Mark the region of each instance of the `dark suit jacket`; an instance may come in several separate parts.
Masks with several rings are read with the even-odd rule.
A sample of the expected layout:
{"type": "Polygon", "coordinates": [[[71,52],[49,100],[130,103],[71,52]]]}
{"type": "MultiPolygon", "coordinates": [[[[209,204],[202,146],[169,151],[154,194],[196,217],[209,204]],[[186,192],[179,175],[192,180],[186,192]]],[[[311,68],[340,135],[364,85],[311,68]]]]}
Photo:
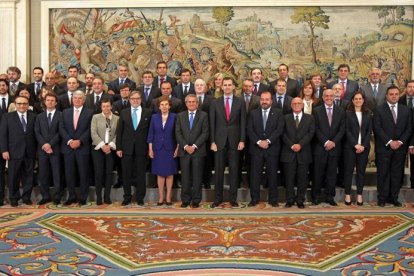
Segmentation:
{"type": "MultiPolygon", "coordinates": [[[[289,77],[286,84],[287,86],[286,94],[293,98],[299,96],[300,94],[300,86],[298,81],[290,78],[289,77]]],[[[275,88],[277,80],[274,81],[273,81],[269,84],[270,88],[268,88],[272,91],[270,91],[274,96],[276,93],[276,88],[275,88]]]]}
{"type": "Polygon", "coordinates": [[[377,88],[378,92],[376,98],[374,98],[372,87],[370,83],[360,87],[360,90],[364,93],[365,97],[365,101],[367,106],[370,110],[374,112],[375,111],[377,107],[382,106],[385,102],[385,97],[388,86],[388,85],[380,83],[377,88]]]}
{"type": "MultiPolygon", "coordinates": [[[[177,83],[176,79],[169,76],[166,76],[166,81],[167,81],[171,82],[172,86],[173,87],[174,87],[178,84],[177,83]]],[[[154,78],[153,85],[154,87],[159,88],[160,88],[159,81],[159,76],[157,76],[154,78]]]]}
{"type": "Polygon", "coordinates": [[[190,129],[189,118],[189,112],[185,111],[178,114],[176,119],[175,132],[177,143],[179,144],[179,148],[178,155],[182,157],[189,154],[184,150],[184,146],[189,145],[196,145],[198,149],[196,149],[192,156],[197,157],[202,157],[207,155],[206,147],[206,143],[209,137],[209,133],[208,114],[200,110],[198,110],[195,115],[192,129],[190,129]]]}
{"type": "Polygon", "coordinates": [[[65,93],[60,95],[58,98],[58,106],[57,104],[58,110],[62,111],[66,109],[71,107],[71,105],[68,94],[65,91],[65,93]]]}
{"type": "Polygon", "coordinates": [[[230,121],[227,123],[225,110],[224,95],[214,100],[211,104],[209,113],[210,125],[210,138],[211,142],[216,144],[218,150],[222,150],[226,145],[228,139],[230,149],[237,150],[239,142],[246,142],[246,113],[245,106],[243,100],[238,97],[233,96],[233,100],[231,108],[230,117],[230,121]]]}
{"type": "Polygon", "coordinates": [[[375,152],[383,154],[391,154],[393,151],[388,144],[388,146],[385,145],[391,140],[398,140],[402,142],[403,146],[396,151],[403,154],[406,152],[412,133],[412,111],[408,107],[398,103],[397,116],[397,124],[395,124],[393,118],[390,107],[386,101],[382,106],[377,108],[376,112],[374,114],[374,120],[373,122],[375,138],[375,152]]]}
{"type": "Polygon", "coordinates": [[[161,92],[159,88],[156,86],[152,85],[147,99],[145,99],[144,90],[144,86],[140,86],[137,90],[141,93],[142,103],[141,105],[146,108],[152,108],[152,101],[157,98],[161,96],[161,92]]]}
{"type": "MultiPolygon", "coordinates": [[[[251,111],[260,107],[260,96],[252,94],[250,98],[250,101],[248,107],[246,111],[247,115],[249,115],[251,111]]],[[[242,93],[241,95],[241,99],[242,97],[244,103],[246,102],[245,93],[242,93]]],[[[262,87],[262,86],[263,85],[259,86],[262,87]]]]}
{"type": "Polygon", "coordinates": [[[53,154],[56,155],[60,154],[60,135],[59,131],[60,125],[62,121],[62,114],[60,111],[56,110],[54,115],[52,119],[52,123],[50,129],[48,125],[48,120],[47,116],[48,112],[46,111],[38,115],[36,121],[35,127],[35,131],[38,147],[38,155],[47,155],[47,153],[42,150],[42,146],[47,143],[50,144],[53,150],[53,154]]]}
{"type": "MultiPolygon", "coordinates": [[[[59,86],[60,89],[63,90],[63,94],[64,93],[68,92],[67,82],[66,81],[62,83],[59,86]]],[[[86,87],[86,84],[83,82],[79,80],[78,81],[79,85],[77,89],[80,90],[85,87],[86,87]]]]}
{"type": "MultiPolygon", "coordinates": [[[[348,105],[350,102],[350,100],[348,100],[344,98],[345,99],[339,100],[339,104],[338,108],[339,107],[345,110],[347,109],[348,105]]],[[[334,103],[336,106],[336,103],[334,99],[334,103]]]]}
{"type": "MultiPolygon", "coordinates": [[[[352,97],[355,93],[355,92],[359,90],[359,84],[355,81],[348,79],[347,78],[345,97],[343,98],[349,101],[353,98],[352,97]]],[[[341,84],[340,81],[339,83],[337,78],[336,80],[331,82],[327,84],[327,86],[330,90],[333,86],[333,85],[338,83],[341,84]]]]}
{"type": "MultiPolygon", "coordinates": [[[[120,94],[120,91],[119,78],[117,78],[108,83],[108,91],[111,90],[116,94],[120,94]]],[[[134,91],[136,88],[136,83],[127,77],[124,83],[129,85],[130,89],[130,91],[134,91]]]]}
{"type": "Polygon", "coordinates": [[[52,90],[55,94],[59,96],[65,93],[65,91],[58,87],[60,86],[56,85],[55,85],[52,90]]]}
{"type": "Polygon", "coordinates": [[[0,121],[1,123],[1,119],[3,115],[8,113],[8,110],[11,103],[15,101],[14,100],[13,97],[9,96],[8,98],[7,107],[6,105],[6,109],[4,112],[1,108],[1,105],[2,103],[0,99],[0,121]]]}
{"type": "MultiPolygon", "coordinates": [[[[184,103],[185,101],[185,97],[182,84],[180,83],[173,87],[173,91],[172,93],[174,97],[181,99],[184,103]]],[[[194,85],[193,83],[190,83],[188,89],[187,95],[190,94],[195,94],[195,90],[194,85]]]]}
{"type": "Polygon", "coordinates": [[[312,163],[312,150],[311,143],[314,136],[315,130],[315,124],[313,116],[308,114],[303,113],[299,125],[296,129],[295,116],[293,113],[284,116],[285,124],[284,132],[282,140],[283,140],[283,144],[281,156],[281,162],[292,162],[296,161],[300,164],[307,164],[312,163]],[[295,144],[301,144],[301,150],[296,153],[290,148],[295,144]]]}
{"type": "Polygon", "coordinates": [[[117,115],[119,116],[122,110],[131,107],[129,100],[127,100],[127,105],[125,106],[124,107],[122,99],[115,101],[112,106],[112,112],[117,115]]]}
{"type": "MultiPolygon", "coordinates": [[[[185,109],[183,103],[180,99],[173,97],[170,98],[171,103],[170,112],[177,113],[178,113],[184,110],[185,109]]],[[[159,112],[158,103],[158,98],[152,100],[152,112],[155,113],[159,112]]]]}
{"type": "MultiPolygon", "coordinates": [[[[257,96],[260,96],[262,92],[267,92],[265,91],[272,92],[269,90],[271,90],[269,85],[262,83],[260,83],[258,91],[257,96]]],[[[254,89],[254,86],[253,87],[254,89]]]]}
{"type": "Polygon", "coordinates": [[[214,97],[210,95],[206,94],[205,93],[204,98],[202,104],[199,104],[199,110],[201,110],[207,113],[209,113],[210,107],[211,104],[214,99],[214,97]]]}
{"type": "Polygon", "coordinates": [[[162,118],[161,113],[157,113],[152,115],[149,129],[148,134],[147,142],[153,144],[153,150],[159,150],[163,148],[169,150],[174,150],[177,145],[175,138],[175,122],[176,114],[171,112],[170,111],[167,120],[164,127],[162,125],[162,118]]]}
{"type": "Polygon", "coordinates": [[[339,156],[341,153],[341,142],[343,137],[345,133],[345,111],[341,108],[333,107],[333,113],[332,124],[330,127],[325,106],[325,104],[315,108],[314,116],[315,120],[315,132],[314,155],[323,155],[327,154],[333,156],[339,156]],[[324,145],[328,140],[335,142],[335,146],[332,150],[328,151],[325,150],[324,145]]]}
{"type": "Polygon", "coordinates": [[[271,107],[268,112],[268,116],[265,129],[263,129],[263,123],[262,108],[257,108],[251,112],[248,118],[247,129],[247,133],[250,141],[249,146],[249,153],[253,155],[266,156],[264,155],[275,156],[280,154],[281,145],[281,141],[280,139],[283,132],[284,126],[283,114],[278,108],[271,107]],[[262,149],[255,143],[260,140],[270,140],[270,144],[268,149],[262,149]]]}
{"type": "MultiPolygon", "coordinates": [[[[291,103],[293,98],[286,93],[284,99],[282,108],[282,112],[284,115],[288,114],[292,112],[291,103]]],[[[272,96],[273,102],[272,106],[276,108],[277,108],[277,104],[278,96],[276,92],[276,94],[272,96]]]]}
{"type": "Polygon", "coordinates": [[[133,127],[131,108],[121,110],[117,131],[117,138],[116,142],[117,150],[121,151],[125,154],[129,155],[146,156],[148,152],[147,138],[149,126],[151,118],[152,113],[150,109],[143,108],[140,121],[136,130],[133,127]]]}
{"type": "MultiPolygon", "coordinates": [[[[31,96],[30,98],[34,101],[38,102],[39,100],[39,96],[40,95],[36,94],[36,89],[35,84],[34,82],[29,84],[27,89],[31,96]]],[[[46,86],[45,82],[42,82],[41,88],[46,87],[46,86]]]]}
{"type": "Polygon", "coordinates": [[[113,96],[105,92],[100,95],[100,99],[99,103],[95,104],[95,94],[93,93],[86,96],[85,106],[89,109],[95,114],[101,113],[102,111],[100,102],[104,99],[111,99],[112,101],[113,96]]]}
{"type": "Polygon", "coordinates": [[[353,149],[358,143],[359,132],[361,132],[361,145],[365,147],[365,148],[369,153],[370,145],[370,140],[372,132],[372,116],[370,111],[362,112],[362,122],[361,126],[360,126],[355,112],[350,111],[346,111],[346,128],[345,147],[353,149]]]}
{"type": "Polygon", "coordinates": [[[75,151],[81,154],[90,154],[91,150],[91,134],[90,136],[91,121],[93,114],[93,112],[84,106],[80,114],[76,130],[74,128],[74,109],[73,107],[66,109],[62,112],[62,122],[60,125],[60,130],[59,130],[62,142],[61,145],[61,152],[64,154],[68,154],[74,151],[67,145],[68,141],[72,139],[81,141],[81,146],[75,151]]]}
{"type": "MultiPolygon", "coordinates": [[[[27,86],[27,85],[19,80],[19,83],[18,83],[16,91],[22,88],[27,86]]],[[[11,96],[11,89],[12,84],[10,81],[9,86],[9,93],[11,96]]],[[[16,96],[14,95],[12,95],[12,96],[16,96]]]]}
{"type": "Polygon", "coordinates": [[[9,152],[11,159],[22,159],[26,157],[35,158],[36,152],[36,141],[34,129],[36,117],[35,113],[28,111],[26,120],[27,120],[26,132],[23,131],[23,127],[18,113],[15,111],[3,115],[0,127],[0,146],[1,152],[9,152]]]}

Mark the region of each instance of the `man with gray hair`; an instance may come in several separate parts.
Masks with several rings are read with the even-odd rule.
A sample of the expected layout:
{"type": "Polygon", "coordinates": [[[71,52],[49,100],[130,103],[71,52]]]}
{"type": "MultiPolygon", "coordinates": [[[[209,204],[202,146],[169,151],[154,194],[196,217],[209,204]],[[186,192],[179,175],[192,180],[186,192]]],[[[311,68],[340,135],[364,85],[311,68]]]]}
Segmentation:
{"type": "Polygon", "coordinates": [[[79,205],[86,205],[89,192],[89,170],[91,146],[91,136],[90,131],[93,112],[84,106],[86,96],[82,91],[78,90],[72,93],[73,106],[64,110],[62,114],[62,123],[60,126],[60,135],[62,140],[61,151],[64,157],[66,183],[68,190],[68,198],[64,205],[70,205],[77,202],[78,198],[76,194],[75,187],[76,180],[79,178],[80,184],[80,188],[79,205]]]}
{"type": "Polygon", "coordinates": [[[366,104],[369,109],[374,112],[378,106],[382,106],[385,102],[385,97],[388,85],[383,83],[380,83],[381,79],[382,71],[378,68],[371,68],[368,75],[369,82],[361,87],[361,91],[364,93],[365,97],[366,104]]]}

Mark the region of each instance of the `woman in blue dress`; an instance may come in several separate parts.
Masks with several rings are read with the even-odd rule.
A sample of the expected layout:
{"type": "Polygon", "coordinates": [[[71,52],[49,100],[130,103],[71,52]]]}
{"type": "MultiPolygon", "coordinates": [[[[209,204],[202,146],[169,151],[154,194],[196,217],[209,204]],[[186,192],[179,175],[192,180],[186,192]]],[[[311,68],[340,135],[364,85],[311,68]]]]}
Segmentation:
{"type": "Polygon", "coordinates": [[[172,205],[171,196],[173,181],[173,177],[177,172],[177,164],[176,160],[178,148],[175,137],[175,122],[176,114],[168,112],[171,106],[171,102],[167,96],[161,96],[158,100],[158,105],[160,112],[152,115],[147,141],[149,144],[149,156],[152,160],[152,174],[157,175],[157,181],[159,192],[159,200],[157,204],[159,206],[164,204],[168,205],[172,205]],[[166,194],[164,199],[164,191],[166,185],[166,194]]]}

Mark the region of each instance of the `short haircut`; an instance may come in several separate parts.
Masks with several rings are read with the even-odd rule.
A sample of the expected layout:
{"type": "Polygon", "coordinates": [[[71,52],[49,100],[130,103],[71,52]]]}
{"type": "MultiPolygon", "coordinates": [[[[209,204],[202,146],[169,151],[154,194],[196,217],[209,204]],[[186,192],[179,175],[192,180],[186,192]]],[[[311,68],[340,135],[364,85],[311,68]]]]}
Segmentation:
{"type": "Polygon", "coordinates": [[[283,83],[287,84],[286,80],[281,78],[280,78],[276,80],[275,84],[277,85],[277,83],[281,82],[285,82],[283,83]]]}
{"type": "Polygon", "coordinates": [[[160,89],[164,84],[170,84],[171,88],[173,87],[172,83],[169,81],[165,81],[160,85],[160,89]]]}
{"type": "Polygon", "coordinates": [[[21,71],[18,67],[14,66],[10,66],[9,68],[8,66],[7,73],[10,72],[8,71],[15,72],[17,73],[20,78],[21,74],[21,71]]]}
{"type": "Polygon", "coordinates": [[[311,75],[311,79],[315,77],[320,77],[322,81],[322,74],[318,72],[316,72],[311,75]]]}
{"type": "Polygon", "coordinates": [[[95,75],[94,80],[98,79],[99,81],[100,79],[102,83],[104,83],[104,79],[100,76],[96,76],[95,75]]]}
{"type": "Polygon", "coordinates": [[[105,98],[101,100],[101,105],[104,103],[110,103],[112,106],[112,99],[110,98],[105,98]]]}
{"type": "Polygon", "coordinates": [[[39,70],[43,73],[41,74],[44,74],[44,71],[42,67],[36,66],[38,67],[34,67],[32,71],[33,73],[34,71],[35,70],[39,70]]]}
{"type": "Polygon", "coordinates": [[[260,68],[256,67],[254,68],[252,68],[250,72],[250,75],[252,75],[253,71],[258,70],[259,70],[261,74],[263,74],[262,70],[260,68]]]}
{"type": "Polygon", "coordinates": [[[159,107],[161,102],[165,101],[169,101],[168,102],[171,107],[171,101],[169,97],[165,95],[161,95],[163,96],[158,97],[157,102],[157,106],[159,107]]]}
{"type": "Polygon", "coordinates": [[[350,68],[348,64],[340,64],[338,67],[337,71],[338,69],[338,71],[343,68],[347,68],[349,72],[350,70],[350,68]]]}
{"type": "Polygon", "coordinates": [[[72,93],[72,97],[77,96],[81,96],[84,100],[86,97],[83,91],[79,90],[76,90],[76,91],[72,93]]]}
{"type": "Polygon", "coordinates": [[[58,98],[56,94],[52,92],[48,92],[45,96],[44,99],[46,99],[48,97],[53,97],[54,98],[56,102],[58,102],[58,98]]]}
{"type": "Polygon", "coordinates": [[[152,71],[147,70],[143,72],[141,76],[144,77],[144,75],[148,75],[149,73],[153,78],[154,76],[154,75],[152,71]]]}
{"type": "Polygon", "coordinates": [[[5,79],[0,79],[0,82],[4,82],[7,86],[8,88],[9,86],[9,81],[5,79]]]}
{"type": "Polygon", "coordinates": [[[156,67],[157,69],[160,64],[165,64],[167,67],[167,63],[164,61],[159,61],[158,63],[157,61],[156,67]]]}
{"type": "Polygon", "coordinates": [[[225,80],[228,81],[226,80],[231,80],[233,85],[235,85],[235,82],[233,78],[228,76],[223,78],[223,84],[225,80]]]}
{"type": "Polygon", "coordinates": [[[243,83],[246,81],[248,81],[252,83],[254,83],[253,79],[249,78],[248,78],[244,80],[243,79],[243,83]]]}
{"type": "Polygon", "coordinates": [[[195,80],[194,85],[201,83],[201,84],[206,85],[206,83],[203,79],[199,78],[195,80]]]}
{"type": "Polygon", "coordinates": [[[283,63],[281,63],[278,67],[278,72],[281,66],[285,66],[288,72],[289,70],[289,69],[288,65],[287,65],[283,63]]]}
{"type": "Polygon", "coordinates": [[[68,77],[66,81],[67,81],[72,78],[76,80],[77,83],[79,83],[78,79],[75,77],[68,77]]]}
{"type": "Polygon", "coordinates": [[[197,95],[195,94],[187,94],[185,98],[185,104],[189,98],[195,98],[197,103],[199,102],[198,99],[197,95]]]}
{"type": "Polygon", "coordinates": [[[414,83],[414,80],[409,80],[408,82],[407,80],[406,87],[408,86],[408,84],[413,83],[414,83]]]}
{"type": "Polygon", "coordinates": [[[71,65],[68,67],[68,71],[71,69],[76,69],[79,73],[79,70],[77,66],[75,65],[71,65]]]}
{"type": "Polygon", "coordinates": [[[386,94],[388,95],[389,91],[392,90],[396,89],[400,92],[398,93],[401,93],[400,89],[396,86],[394,85],[392,85],[388,87],[387,90],[386,94]]]}
{"type": "Polygon", "coordinates": [[[259,95],[261,96],[265,94],[269,94],[272,98],[272,93],[269,91],[264,91],[259,95]]]}
{"type": "Polygon", "coordinates": [[[136,94],[138,94],[142,100],[142,98],[141,93],[138,91],[135,90],[131,92],[129,96],[129,98],[130,98],[136,94]]]}
{"type": "Polygon", "coordinates": [[[16,100],[20,98],[21,99],[26,99],[28,102],[29,104],[29,99],[28,98],[23,96],[18,95],[14,98],[14,102],[18,101],[16,100]]]}
{"type": "Polygon", "coordinates": [[[122,90],[126,88],[128,88],[130,91],[131,88],[130,87],[127,83],[123,83],[122,86],[121,84],[119,89],[122,90]]]}
{"type": "Polygon", "coordinates": [[[180,77],[183,73],[190,73],[190,76],[192,74],[190,70],[187,68],[183,68],[180,73],[180,77]]]}

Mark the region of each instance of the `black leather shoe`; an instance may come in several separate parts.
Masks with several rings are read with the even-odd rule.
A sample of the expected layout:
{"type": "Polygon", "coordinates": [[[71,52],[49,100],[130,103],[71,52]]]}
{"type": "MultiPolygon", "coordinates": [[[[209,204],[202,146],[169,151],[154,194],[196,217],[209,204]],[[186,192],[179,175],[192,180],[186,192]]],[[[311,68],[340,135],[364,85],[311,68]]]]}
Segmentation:
{"type": "Polygon", "coordinates": [[[381,201],[378,201],[378,206],[381,207],[385,207],[385,202],[381,201]]]}
{"type": "Polygon", "coordinates": [[[118,182],[116,184],[111,187],[117,189],[119,188],[122,188],[122,183],[118,182]]]}
{"type": "Polygon", "coordinates": [[[131,200],[125,199],[124,199],[121,204],[122,206],[126,206],[130,204],[131,202],[131,200]]]}
{"type": "Polygon", "coordinates": [[[286,208],[289,208],[293,206],[293,203],[289,202],[288,201],[285,205],[286,208]]]}
{"type": "Polygon", "coordinates": [[[332,206],[338,206],[338,204],[333,200],[329,200],[327,201],[326,202],[326,203],[332,206]]]}
{"type": "Polygon", "coordinates": [[[345,203],[345,205],[349,206],[353,203],[350,201],[349,202],[347,201],[343,202],[345,203]]]}
{"type": "Polygon", "coordinates": [[[305,207],[304,203],[303,202],[299,202],[298,201],[297,206],[299,209],[304,209],[305,207]]]}
{"type": "Polygon", "coordinates": [[[220,206],[222,203],[220,202],[213,202],[210,206],[211,208],[215,208],[220,206]]]}
{"type": "Polygon", "coordinates": [[[49,199],[44,199],[40,200],[37,204],[39,205],[43,205],[51,202],[51,200],[49,199]]]}
{"type": "Polygon", "coordinates": [[[187,202],[183,202],[180,207],[182,208],[186,208],[191,204],[187,202]]]}
{"type": "Polygon", "coordinates": [[[144,206],[145,205],[143,200],[138,200],[137,203],[137,205],[142,206],[144,206]]]}
{"type": "Polygon", "coordinates": [[[79,206],[83,206],[87,204],[86,200],[80,200],[79,202],[79,206]]]}
{"type": "Polygon", "coordinates": [[[276,202],[269,202],[269,204],[273,207],[279,207],[279,204],[276,202]]]}
{"type": "Polygon", "coordinates": [[[316,199],[312,201],[312,204],[315,205],[319,205],[320,203],[320,201],[316,199]]]}
{"type": "Polygon", "coordinates": [[[357,202],[357,204],[356,202],[357,206],[363,206],[363,202],[357,202]]]}
{"type": "Polygon", "coordinates": [[[71,204],[77,203],[77,200],[68,200],[64,202],[63,205],[66,206],[73,205],[71,204]]]}
{"type": "Polygon", "coordinates": [[[97,199],[96,201],[96,205],[97,205],[99,206],[103,204],[102,199],[97,199]]]}
{"type": "Polygon", "coordinates": [[[200,204],[198,203],[192,203],[191,206],[193,208],[199,208],[200,206],[200,204]]]}
{"type": "Polygon", "coordinates": [[[11,201],[10,204],[12,207],[17,207],[18,206],[18,202],[16,201],[11,201]]]}
{"type": "Polygon", "coordinates": [[[395,207],[402,207],[402,203],[398,201],[394,201],[393,204],[395,207]]]}
{"type": "Polygon", "coordinates": [[[237,202],[233,201],[231,202],[230,203],[231,207],[239,207],[239,204],[237,202]]]}
{"type": "Polygon", "coordinates": [[[259,203],[255,201],[251,201],[250,203],[249,201],[248,207],[253,207],[257,205],[259,203]]]}
{"type": "Polygon", "coordinates": [[[24,202],[23,203],[27,205],[32,205],[33,203],[30,199],[26,199],[22,201],[24,202]]]}
{"type": "Polygon", "coordinates": [[[4,206],[4,201],[0,201],[0,206],[4,206]]]}
{"type": "Polygon", "coordinates": [[[56,205],[60,205],[61,201],[60,203],[60,200],[53,200],[53,204],[56,205]]]}
{"type": "Polygon", "coordinates": [[[104,200],[104,203],[109,205],[113,203],[112,202],[111,200],[104,200]]]}
{"type": "Polygon", "coordinates": [[[204,187],[204,189],[211,189],[211,185],[209,184],[205,184],[204,187]]]}

